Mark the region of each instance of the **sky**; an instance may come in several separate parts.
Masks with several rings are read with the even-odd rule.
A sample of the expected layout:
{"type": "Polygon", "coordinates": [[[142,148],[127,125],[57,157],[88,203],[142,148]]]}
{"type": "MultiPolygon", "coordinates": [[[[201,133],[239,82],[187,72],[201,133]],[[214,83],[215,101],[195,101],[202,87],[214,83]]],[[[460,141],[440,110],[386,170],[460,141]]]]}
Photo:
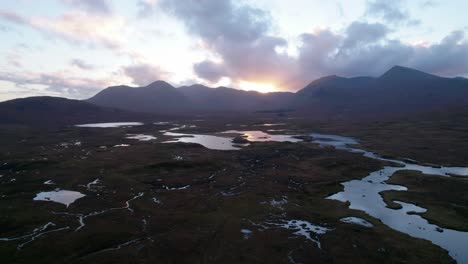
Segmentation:
{"type": "Polygon", "coordinates": [[[263,92],[280,91],[297,91],[315,79],[329,75],[352,76],[379,76],[394,65],[400,65],[447,77],[468,76],[468,21],[464,14],[468,7],[467,0],[329,0],[119,0],[17,0],[0,2],[0,101],[29,96],[58,96],[76,99],[87,99],[108,86],[118,85],[145,86],[156,80],[164,80],[177,87],[198,83],[213,87],[223,86],[263,92]]]}

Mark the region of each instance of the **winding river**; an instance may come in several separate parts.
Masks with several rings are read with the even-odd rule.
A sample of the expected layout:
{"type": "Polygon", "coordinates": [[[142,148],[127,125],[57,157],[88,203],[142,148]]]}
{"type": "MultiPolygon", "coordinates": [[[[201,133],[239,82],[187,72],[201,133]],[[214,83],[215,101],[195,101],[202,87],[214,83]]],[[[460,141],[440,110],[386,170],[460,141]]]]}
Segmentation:
{"type": "Polygon", "coordinates": [[[452,257],[459,263],[468,263],[468,232],[465,232],[443,228],[430,223],[419,215],[408,213],[422,213],[427,210],[413,204],[395,201],[403,207],[397,210],[388,208],[380,193],[389,190],[405,191],[408,189],[403,186],[387,184],[386,182],[395,172],[405,170],[414,170],[419,171],[425,174],[449,177],[453,175],[468,176],[468,167],[436,167],[413,164],[398,160],[384,158],[372,152],[352,147],[358,143],[355,139],[351,138],[331,135],[317,134],[311,134],[315,142],[323,146],[332,146],[339,149],[355,153],[361,153],[365,156],[373,159],[391,162],[396,164],[396,166],[387,166],[382,169],[371,173],[361,180],[352,180],[341,184],[345,187],[343,191],[330,196],[326,199],[331,199],[350,203],[350,208],[363,211],[371,216],[381,220],[386,225],[393,229],[407,234],[411,236],[428,240],[437,245],[447,250],[452,257]]]}

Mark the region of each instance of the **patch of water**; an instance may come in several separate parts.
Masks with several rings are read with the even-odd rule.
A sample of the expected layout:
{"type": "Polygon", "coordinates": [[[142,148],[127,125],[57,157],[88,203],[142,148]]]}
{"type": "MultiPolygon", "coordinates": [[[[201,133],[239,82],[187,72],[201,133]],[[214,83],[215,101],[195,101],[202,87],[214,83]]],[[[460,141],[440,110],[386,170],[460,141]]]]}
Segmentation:
{"type": "Polygon", "coordinates": [[[313,224],[307,221],[303,220],[290,220],[279,223],[267,223],[270,224],[275,225],[281,228],[287,229],[295,231],[294,234],[297,236],[302,236],[311,241],[315,243],[317,247],[321,249],[321,244],[319,240],[319,236],[333,230],[333,229],[313,224]]]}
{"type": "Polygon", "coordinates": [[[243,238],[246,240],[247,240],[252,236],[253,232],[251,230],[247,229],[242,229],[239,231],[243,234],[243,238]]]}
{"type": "Polygon", "coordinates": [[[156,137],[150,135],[140,134],[127,134],[126,138],[129,139],[134,139],[140,141],[149,141],[157,139],[156,137]]]}
{"type": "Polygon", "coordinates": [[[254,126],[266,127],[279,126],[283,126],[287,124],[285,123],[266,123],[262,124],[259,124],[254,126]]]}
{"type": "Polygon", "coordinates": [[[346,217],[341,219],[340,220],[340,221],[346,223],[359,225],[368,228],[372,228],[374,225],[371,223],[361,218],[355,217],[346,217]]]}
{"type": "Polygon", "coordinates": [[[57,225],[53,224],[55,223],[49,222],[48,223],[40,227],[36,228],[29,234],[23,235],[18,237],[4,238],[0,238],[0,241],[10,241],[23,240],[27,240],[17,246],[17,250],[21,250],[25,245],[30,243],[37,239],[38,238],[45,235],[49,233],[56,232],[64,230],[69,229],[69,227],[66,227],[49,230],[48,231],[49,227],[53,227],[57,225]]]}
{"type": "Polygon", "coordinates": [[[175,137],[175,140],[167,141],[163,143],[174,143],[178,142],[189,143],[194,143],[199,144],[209,149],[220,150],[238,150],[245,146],[249,145],[248,143],[244,144],[234,143],[233,141],[234,137],[228,134],[236,134],[240,135],[250,142],[266,142],[270,141],[279,142],[299,142],[303,140],[294,137],[298,135],[273,135],[260,131],[245,131],[231,130],[229,131],[221,132],[222,136],[209,135],[193,134],[186,134],[170,132],[165,132],[164,135],[167,136],[175,137]]]}
{"type": "Polygon", "coordinates": [[[67,207],[78,199],[79,199],[85,196],[85,195],[79,192],[74,191],[62,190],[54,190],[56,191],[46,192],[41,192],[37,194],[35,198],[33,198],[33,200],[38,201],[50,201],[59,203],[63,204],[67,207]]]}
{"type": "Polygon", "coordinates": [[[156,122],[152,124],[156,125],[168,125],[171,123],[169,122],[156,122]]]}
{"type": "Polygon", "coordinates": [[[144,124],[140,122],[115,122],[113,123],[96,123],[88,124],[74,125],[78,127],[95,128],[111,128],[124,127],[139,126],[144,124]]]}
{"type": "Polygon", "coordinates": [[[299,135],[282,135],[270,134],[260,131],[247,131],[229,130],[231,131],[226,131],[221,133],[230,134],[239,134],[247,140],[253,142],[266,142],[270,141],[277,142],[299,142],[304,141],[295,137],[299,135]]]}
{"type": "Polygon", "coordinates": [[[175,133],[171,132],[165,132],[164,135],[174,137],[176,139],[164,142],[165,143],[175,143],[179,142],[186,143],[194,143],[199,144],[209,149],[218,150],[239,150],[239,147],[235,147],[234,145],[239,145],[232,142],[232,138],[226,137],[222,137],[210,135],[188,134],[175,133]]]}

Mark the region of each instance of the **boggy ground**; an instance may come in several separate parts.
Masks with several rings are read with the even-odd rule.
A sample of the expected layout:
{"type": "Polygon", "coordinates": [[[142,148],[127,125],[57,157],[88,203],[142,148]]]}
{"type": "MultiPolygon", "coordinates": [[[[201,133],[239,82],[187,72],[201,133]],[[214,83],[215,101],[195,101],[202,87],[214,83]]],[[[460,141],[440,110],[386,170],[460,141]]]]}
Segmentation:
{"type": "MultiPolygon", "coordinates": [[[[385,165],[385,163],[331,148],[323,148],[311,143],[255,143],[238,151],[214,151],[195,144],[162,144],[167,138],[157,131],[171,127],[147,126],[128,128],[88,129],[69,127],[36,130],[27,128],[5,127],[0,130],[0,221],[0,238],[10,238],[30,234],[33,230],[50,222],[56,224],[52,229],[64,229],[39,236],[18,250],[18,245],[31,240],[0,241],[0,257],[3,263],[272,263],[454,263],[446,251],[424,240],[413,238],[393,230],[361,212],[348,209],[346,204],[324,198],[342,189],[341,182],[361,178],[385,165]],[[79,191],[87,195],[66,208],[61,203],[32,201],[38,191],[50,191],[56,188],[79,191]],[[321,246],[303,236],[294,235],[295,230],[280,228],[278,224],[292,219],[303,220],[330,229],[326,234],[312,236],[321,246]],[[375,225],[372,229],[340,222],[340,218],[348,216],[362,217],[375,225]],[[156,141],[141,142],[124,138],[126,134],[141,132],[159,137],[156,141]],[[246,238],[241,229],[252,231],[246,238]],[[130,144],[130,147],[113,147],[119,144],[130,144]],[[56,185],[43,185],[51,179],[56,185]],[[98,178],[100,183],[86,186],[98,178]],[[85,217],[80,224],[80,215],[85,217]]],[[[206,123],[200,132],[221,131],[226,127],[219,122],[206,123]]],[[[271,129],[254,126],[254,122],[241,129],[271,129]]],[[[301,130],[292,124],[289,129],[301,130]]]]}

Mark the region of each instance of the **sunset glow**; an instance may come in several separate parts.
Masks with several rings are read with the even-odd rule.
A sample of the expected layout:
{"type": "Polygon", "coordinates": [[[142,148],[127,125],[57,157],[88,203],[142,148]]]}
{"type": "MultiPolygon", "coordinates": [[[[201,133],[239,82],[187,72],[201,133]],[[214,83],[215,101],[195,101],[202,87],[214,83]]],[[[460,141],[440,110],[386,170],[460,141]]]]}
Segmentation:
{"type": "Polygon", "coordinates": [[[274,85],[270,84],[259,83],[242,81],[239,86],[240,86],[241,89],[249,91],[256,91],[262,93],[276,92],[279,90],[274,85]]]}

